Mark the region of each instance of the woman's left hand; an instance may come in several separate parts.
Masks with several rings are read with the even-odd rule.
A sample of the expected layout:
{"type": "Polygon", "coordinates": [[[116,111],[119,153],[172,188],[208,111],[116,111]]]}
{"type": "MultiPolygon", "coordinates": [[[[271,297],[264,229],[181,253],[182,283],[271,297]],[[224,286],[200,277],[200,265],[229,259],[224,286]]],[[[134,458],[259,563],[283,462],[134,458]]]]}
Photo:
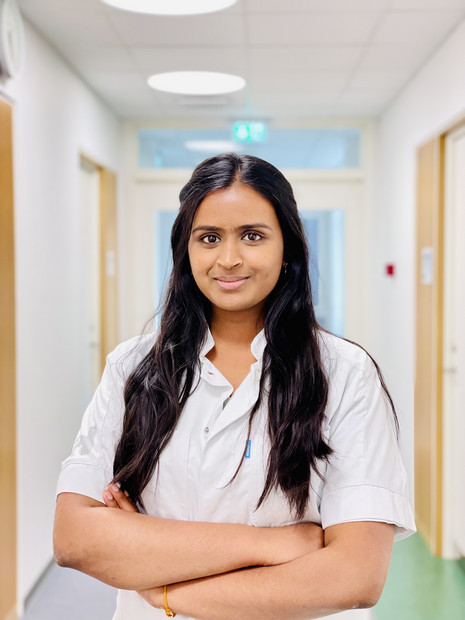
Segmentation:
{"type": "Polygon", "coordinates": [[[130,498],[128,494],[120,489],[117,484],[111,483],[103,493],[103,500],[106,506],[112,508],[118,508],[130,512],[138,512],[137,508],[130,498]]]}

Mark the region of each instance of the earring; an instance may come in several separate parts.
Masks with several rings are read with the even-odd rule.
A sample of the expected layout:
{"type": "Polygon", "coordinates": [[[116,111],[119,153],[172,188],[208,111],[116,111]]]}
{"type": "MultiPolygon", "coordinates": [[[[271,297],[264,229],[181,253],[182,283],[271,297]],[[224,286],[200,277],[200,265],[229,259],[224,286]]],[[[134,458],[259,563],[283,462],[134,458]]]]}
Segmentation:
{"type": "Polygon", "coordinates": [[[288,264],[287,262],[283,262],[284,275],[285,274],[287,274],[287,270],[288,264]]]}

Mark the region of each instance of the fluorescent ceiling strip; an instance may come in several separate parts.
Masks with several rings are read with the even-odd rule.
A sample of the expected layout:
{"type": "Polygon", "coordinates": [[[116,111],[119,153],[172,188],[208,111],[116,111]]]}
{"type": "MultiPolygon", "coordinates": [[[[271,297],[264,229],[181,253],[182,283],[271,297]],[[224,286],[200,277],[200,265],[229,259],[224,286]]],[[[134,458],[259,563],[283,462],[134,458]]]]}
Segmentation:
{"type": "Polygon", "coordinates": [[[191,140],[184,143],[184,147],[189,150],[195,151],[220,153],[225,152],[240,152],[243,146],[232,141],[212,140],[191,140]]]}

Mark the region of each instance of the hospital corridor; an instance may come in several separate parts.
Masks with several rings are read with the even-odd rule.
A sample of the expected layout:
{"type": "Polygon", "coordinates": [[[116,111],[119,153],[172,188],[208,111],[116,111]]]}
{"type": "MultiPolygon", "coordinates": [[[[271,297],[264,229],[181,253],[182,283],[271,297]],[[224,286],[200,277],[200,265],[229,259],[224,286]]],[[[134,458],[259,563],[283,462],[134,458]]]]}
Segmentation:
{"type": "MultiPolygon", "coordinates": [[[[158,607],[125,607],[117,588],[55,560],[53,538],[58,479],[65,459],[85,460],[92,440],[104,446],[95,463],[109,459],[104,478],[95,467],[96,493],[75,492],[96,507],[124,455],[122,439],[116,455],[103,442],[130,432],[133,418],[123,426],[112,422],[106,391],[117,345],[144,334],[165,333],[169,321],[160,319],[176,289],[182,261],[171,249],[182,237],[180,207],[192,200],[183,188],[203,161],[228,152],[242,162],[264,160],[279,170],[291,185],[309,254],[304,261],[311,287],[310,300],[317,326],[366,350],[380,368],[397,417],[378,445],[369,445],[371,426],[360,445],[354,431],[351,449],[361,451],[371,496],[383,498],[389,466],[378,460],[385,452],[405,478],[404,492],[396,479],[389,491],[392,508],[365,501],[356,474],[347,474],[346,505],[336,508],[343,517],[329,519],[332,470],[307,486],[320,525],[391,524],[395,540],[384,589],[369,602],[321,607],[326,615],[343,620],[463,620],[465,616],[465,328],[465,0],[65,0],[0,0],[0,607],[0,620],[141,620],[165,617],[176,611],[176,580],[165,582],[158,607]],[[89,413],[76,441],[85,411],[101,406],[103,428],[95,429],[89,413]]],[[[214,367],[212,349],[197,347],[199,377],[185,404],[202,388],[207,395],[196,441],[184,428],[182,414],[172,423],[181,451],[163,445],[159,466],[168,468],[167,487],[182,498],[177,512],[161,505],[155,516],[188,521],[223,521],[215,517],[197,519],[211,489],[195,494],[193,479],[200,480],[207,465],[198,458],[199,441],[212,443],[219,424],[240,401],[250,380],[267,395],[268,383],[260,364],[275,344],[270,318],[248,348],[250,373],[237,387],[214,367]],[[211,393],[229,386],[214,419],[205,418],[211,393]]],[[[267,528],[291,523],[277,491],[258,506],[251,500],[261,473],[255,457],[255,406],[252,400],[247,442],[221,453],[213,492],[225,492],[224,522],[267,528]]],[[[233,312],[200,287],[194,258],[225,260],[255,261],[273,237],[265,219],[243,227],[235,246],[226,246],[226,228],[196,222],[202,207],[197,205],[185,246],[189,276],[201,289],[185,302],[185,317],[206,307],[203,326],[212,343],[214,318],[233,312]],[[198,256],[193,249],[197,230],[203,231],[198,256]]],[[[282,282],[294,277],[293,251],[280,213],[264,192],[254,190],[255,178],[247,189],[271,208],[283,245],[275,288],[259,301],[267,309],[282,282]]],[[[226,300],[240,298],[255,279],[226,267],[229,275],[212,277],[226,300]]],[[[285,562],[241,564],[199,576],[216,578],[282,566],[285,562]]],[[[144,497],[167,498],[146,475],[144,497]]],[[[237,171],[230,185],[219,185],[212,195],[224,196],[242,180],[237,171]]],[[[322,436],[332,438],[329,415],[321,421],[322,436]]],[[[296,603],[285,618],[303,617],[296,603]]],[[[70,520],[69,538],[77,537],[78,525],[70,520]]],[[[375,552],[365,549],[366,566],[375,552]]],[[[267,187],[276,202],[285,199],[267,187]]],[[[283,617],[267,611],[262,619],[283,617]]]]}

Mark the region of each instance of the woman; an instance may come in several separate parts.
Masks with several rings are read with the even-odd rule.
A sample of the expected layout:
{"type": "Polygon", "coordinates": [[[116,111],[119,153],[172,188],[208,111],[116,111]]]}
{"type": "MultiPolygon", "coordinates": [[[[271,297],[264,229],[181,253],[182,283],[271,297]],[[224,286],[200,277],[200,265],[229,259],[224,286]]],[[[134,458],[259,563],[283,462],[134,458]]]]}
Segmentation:
{"type": "Polygon", "coordinates": [[[86,413],[71,456],[64,463],[59,482],[54,538],[57,563],[80,570],[119,588],[116,619],[146,620],[171,616],[217,620],[246,616],[259,619],[316,618],[358,607],[372,606],[380,595],[387,572],[394,534],[399,538],[413,532],[414,525],[406,493],[406,475],[397,449],[397,418],[376,365],[362,348],[327,333],[318,326],[313,310],[308,269],[308,251],[291,186],[277,169],[256,157],[229,154],[213,157],[199,165],[180,194],[181,207],[172,231],[173,269],[158,335],[149,335],[124,343],[109,355],[102,381],[86,413]]]}

